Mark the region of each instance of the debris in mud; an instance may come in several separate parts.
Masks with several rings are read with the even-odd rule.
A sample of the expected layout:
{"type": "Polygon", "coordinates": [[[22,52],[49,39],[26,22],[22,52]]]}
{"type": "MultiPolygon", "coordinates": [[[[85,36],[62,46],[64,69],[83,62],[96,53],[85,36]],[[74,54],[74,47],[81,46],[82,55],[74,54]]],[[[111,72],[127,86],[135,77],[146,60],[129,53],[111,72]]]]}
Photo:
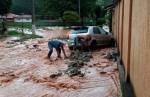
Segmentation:
{"type": "Polygon", "coordinates": [[[117,61],[118,52],[115,50],[112,51],[107,53],[105,57],[104,58],[114,61],[114,62],[117,61]]]}
{"type": "Polygon", "coordinates": [[[28,49],[36,49],[36,51],[41,51],[41,48],[40,50],[39,45],[35,44],[31,45],[26,45],[24,46],[28,49]]]}
{"type": "Polygon", "coordinates": [[[25,45],[26,48],[31,49],[35,49],[39,48],[39,45],[35,44],[33,45],[25,45]]]}
{"type": "Polygon", "coordinates": [[[104,71],[101,71],[100,74],[103,74],[101,75],[106,74],[108,73],[104,71]]]}
{"type": "Polygon", "coordinates": [[[79,60],[80,61],[89,62],[91,60],[89,59],[93,57],[92,56],[91,52],[82,52],[78,50],[76,51],[72,51],[70,56],[69,59],[75,61],[79,60]]]}
{"type": "Polygon", "coordinates": [[[89,52],[81,52],[77,50],[78,51],[73,51],[70,56],[69,58],[69,62],[67,62],[68,66],[68,70],[67,68],[66,73],[67,74],[71,77],[75,76],[79,75],[77,76],[83,77],[85,75],[81,70],[81,69],[85,64],[86,66],[86,63],[90,61],[90,58],[92,58],[92,54],[89,52]]]}
{"type": "Polygon", "coordinates": [[[8,72],[4,73],[4,72],[0,74],[0,83],[1,85],[12,81],[16,78],[19,78],[14,74],[12,73],[14,72],[8,72]]]}
{"type": "Polygon", "coordinates": [[[38,48],[40,46],[36,44],[33,45],[34,48],[38,48]]]}
{"type": "Polygon", "coordinates": [[[48,97],[48,94],[44,94],[46,95],[40,96],[43,97],[48,97]]]}
{"type": "Polygon", "coordinates": [[[24,44],[24,42],[17,40],[8,40],[10,41],[6,41],[6,46],[4,47],[9,48],[10,48],[14,47],[18,45],[24,44]]]}
{"type": "Polygon", "coordinates": [[[70,77],[78,75],[82,77],[85,75],[82,73],[81,72],[80,67],[79,67],[76,65],[69,65],[67,70],[66,71],[66,75],[67,73],[70,77]]]}
{"type": "Polygon", "coordinates": [[[35,76],[32,75],[28,78],[24,80],[26,81],[30,81],[30,80],[36,83],[41,83],[39,84],[45,85],[49,87],[53,87],[57,89],[76,89],[80,87],[78,85],[74,85],[70,83],[66,82],[68,83],[61,82],[57,82],[53,80],[52,80],[49,78],[39,78],[35,76]]]}
{"type": "Polygon", "coordinates": [[[59,71],[55,73],[50,75],[49,77],[52,78],[56,78],[62,75],[62,73],[63,72],[59,71]]]}
{"type": "Polygon", "coordinates": [[[52,87],[55,87],[57,89],[77,89],[79,87],[68,83],[59,83],[49,82],[45,85],[52,87]]]}

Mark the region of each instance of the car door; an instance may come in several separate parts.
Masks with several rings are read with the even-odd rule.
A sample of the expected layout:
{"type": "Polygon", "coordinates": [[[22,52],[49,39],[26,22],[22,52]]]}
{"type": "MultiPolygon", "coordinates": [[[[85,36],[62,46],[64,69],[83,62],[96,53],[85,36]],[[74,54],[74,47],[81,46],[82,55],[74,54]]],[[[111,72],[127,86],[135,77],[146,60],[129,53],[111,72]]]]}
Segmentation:
{"type": "Polygon", "coordinates": [[[101,34],[101,40],[103,43],[104,44],[109,44],[111,40],[111,35],[107,32],[101,28],[99,27],[101,34]]]}
{"type": "Polygon", "coordinates": [[[94,41],[95,39],[98,45],[100,44],[103,44],[103,39],[102,34],[99,28],[100,27],[93,27],[93,33],[94,41]]]}

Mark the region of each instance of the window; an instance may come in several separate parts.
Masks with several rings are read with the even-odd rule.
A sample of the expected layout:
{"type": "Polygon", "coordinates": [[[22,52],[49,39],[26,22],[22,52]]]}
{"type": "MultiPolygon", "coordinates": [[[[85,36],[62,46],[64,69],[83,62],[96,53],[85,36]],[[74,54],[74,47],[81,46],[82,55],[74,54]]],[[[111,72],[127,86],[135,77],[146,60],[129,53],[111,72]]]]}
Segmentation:
{"type": "Polygon", "coordinates": [[[101,33],[98,27],[94,27],[93,30],[94,34],[101,34],[101,33]]]}
{"type": "Polygon", "coordinates": [[[101,28],[100,27],[100,31],[103,35],[107,35],[107,32],[105,31],[101,28]]]}

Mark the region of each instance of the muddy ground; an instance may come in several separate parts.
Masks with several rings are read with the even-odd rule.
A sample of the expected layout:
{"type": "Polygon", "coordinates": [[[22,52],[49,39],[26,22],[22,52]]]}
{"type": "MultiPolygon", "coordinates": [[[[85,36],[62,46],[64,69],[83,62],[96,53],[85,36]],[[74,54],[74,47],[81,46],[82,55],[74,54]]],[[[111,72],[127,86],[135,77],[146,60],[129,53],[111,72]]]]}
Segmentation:
{"type": "MultiPolygon", "coordinates": [[[[13,42],[8,39],[0,43],[0,97],[120,97],[121,93],[120,92],[119,76],[116,62],[107,59],[106,56],[107,53],[112,51],[114,49],[110,48],[101,49],[91,52],[90,52],[92,56],[89,62],[84,62],[84,66],[80,68],[83,74],[83,76],[76,75],[71,77],[64,72],[68,69],[67,61],[70,59],[63,59],[55,60],[56,56],[55,50],[52,56],[52,61],[46,58],[48,52],[47,43],[48,39],[55,37],[61,36],[66,37],[63,33],[67,32],[67,30],[58,30],[52,29],[47,31],[42,31],[44,38],[40,39],[35,39],[20,43],[21,42],[13,42]],[[39,45],[36,47],[32,46],[34,45],[39,45]]],[[[65,46],[66,51],[68,56],[70,56],[70,50],[65,46]]]]}

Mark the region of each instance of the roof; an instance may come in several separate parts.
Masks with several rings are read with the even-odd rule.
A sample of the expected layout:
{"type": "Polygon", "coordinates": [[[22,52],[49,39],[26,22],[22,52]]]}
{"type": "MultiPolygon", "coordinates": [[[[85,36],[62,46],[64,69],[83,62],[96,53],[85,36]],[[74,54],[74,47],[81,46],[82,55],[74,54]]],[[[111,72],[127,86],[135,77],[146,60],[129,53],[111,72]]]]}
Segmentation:
{"type": "Polygon", "coordinates": [[[112,3],[104,7],[105,10],[110,10],[114,8],[114,4],[112,3]]]}
{"type": "Polygon", "coordinates": [[[5,16],[0,16],[1,20],[2,18],[13,19],[18,16],[18,15],[11,13],[9,13],[5,16]]]}
{"type": "Polygon", "coordinates": [[[112,10],[118,3],[119,2],[122,0],[113,0],[113,3],[111,3],[103,8],[106,10],[112,10]]]}
{"type": "Polygon", "coordinates": [[[30,15],[19,15],[15,18],[32,18],[32,16],[30,15]]]}
{"type": "Polygon", "coordinates": [[[18,15],[12,13],[8,13],[6,17],[7,18],[14,18],[18,16],[18,15]]]}

